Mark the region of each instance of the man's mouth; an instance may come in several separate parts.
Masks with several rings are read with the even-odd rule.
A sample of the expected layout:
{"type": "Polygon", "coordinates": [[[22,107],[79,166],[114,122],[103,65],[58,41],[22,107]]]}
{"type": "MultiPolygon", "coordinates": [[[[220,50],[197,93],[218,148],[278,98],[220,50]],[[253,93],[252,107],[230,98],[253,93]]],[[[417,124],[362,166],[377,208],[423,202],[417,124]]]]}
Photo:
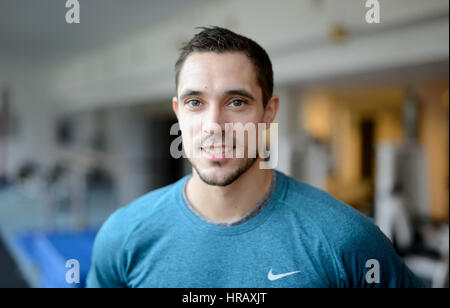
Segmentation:
{"type": "Polygon", "coordinates": [[[201,147],[201,149],[203,156],[207,159],[211,161],[222,161],[226,159],[227,159],[227,153],[228,155],[233,151],[234,151],[235,147],[227,147],[224,145],[219,145],[217,146],[213,146],[201,147]]]}

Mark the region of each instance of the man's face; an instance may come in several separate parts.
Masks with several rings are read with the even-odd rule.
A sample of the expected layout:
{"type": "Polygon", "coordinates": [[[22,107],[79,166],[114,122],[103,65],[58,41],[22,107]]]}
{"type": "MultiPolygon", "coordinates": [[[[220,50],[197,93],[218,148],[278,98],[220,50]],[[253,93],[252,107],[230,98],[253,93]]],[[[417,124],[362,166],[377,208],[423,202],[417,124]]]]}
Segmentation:
{"type": "Polygon", "coordinates": [[[252,166],[256,159],[247,156],[248,137],[240,144],[245,150],[245,158],[236,158],[236,148],[225,148],[225,123],[239,123],[244,124],[253,123],[257,129],[258,123],[266,122],[264,109],[262,101],[262,91],[257,82],[256,75],[252,64],[245,54],[237,52],[222,53],[206,52],[194,52],[187,57],[179,75],[177,97],[173,101],[173,106],[178,118],[182,135],[183,145],[190,161],[200,177],[206,184],[224,186],[229,185],[252,166]],[[229,151],[233,151],[232,158],[226,158],[231,156],[229,151]]]}

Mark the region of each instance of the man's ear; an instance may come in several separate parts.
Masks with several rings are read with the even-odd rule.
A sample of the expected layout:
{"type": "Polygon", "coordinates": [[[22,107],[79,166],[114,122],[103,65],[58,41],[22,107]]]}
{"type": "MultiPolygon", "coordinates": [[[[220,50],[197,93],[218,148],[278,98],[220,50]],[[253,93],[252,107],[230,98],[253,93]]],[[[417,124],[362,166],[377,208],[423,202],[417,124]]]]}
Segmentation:
{"type": "Polygon", "coordinates": [[[178,114],[179,110],[178,109],[178,103],[177,98],[175,95],[172,99],[172,108],[178,120],[178,114]]]}
{"type": "Polygon", "coordinates": [[[272,96],[270,100],[268,102],[265,108],[264,118],[264,122],[267,123],[272,123],[272,122],[275,118],[276,115],[278,111],[279,105],[279,97],[277,96],[272,96]]]}

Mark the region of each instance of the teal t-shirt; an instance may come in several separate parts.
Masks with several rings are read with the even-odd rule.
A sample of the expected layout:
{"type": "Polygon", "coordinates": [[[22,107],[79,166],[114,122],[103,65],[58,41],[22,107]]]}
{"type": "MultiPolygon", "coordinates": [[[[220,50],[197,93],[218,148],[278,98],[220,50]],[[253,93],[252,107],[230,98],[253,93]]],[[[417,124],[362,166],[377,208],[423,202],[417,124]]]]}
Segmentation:
{"type": "Polygon", "coordinates": [[[223,288],[322,287],[423,287],[422,282],[413,275],[393,249],[391,243],[371,220],[349,206],[337,200],[327,193],[295,180],[276,170],[276,179],[269,199],[255,214],[237,224],[219,225],[203,220],[187,203],[182,192],[189,175],[170,185],[148,193],[112,214],[98,232],[94,245],[91,268],[87,280],[87,287],[150,287],[223,288]]]}

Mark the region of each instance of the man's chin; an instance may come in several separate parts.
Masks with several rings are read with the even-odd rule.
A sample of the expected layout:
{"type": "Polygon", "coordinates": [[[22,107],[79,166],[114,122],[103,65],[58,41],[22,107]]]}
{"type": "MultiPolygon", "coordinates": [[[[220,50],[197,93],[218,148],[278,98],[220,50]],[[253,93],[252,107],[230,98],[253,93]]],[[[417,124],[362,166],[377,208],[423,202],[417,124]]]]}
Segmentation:
{"type": "Polygon", "coordinates": [[[230,165],[231,161],[228,160],[220,163],[216,162],[208,167],[198,168],[193,162],[192,165],[202,181],[208,185],[217,186],[227,186],[231,184],[235,181],[252,166],[256,159],[250,159],[243,165],[232,168],[230,165]]]}
{"type": "Polygon", "coordinates": [[[209,167],[199,171],[196,167],[196,171],[200,178],[203,182],[209,185],[216,186],[227,186],[234,182],[239,176],[236,176],[238,169],[234,170],[222,170],[217,167],[209,167]]]}

